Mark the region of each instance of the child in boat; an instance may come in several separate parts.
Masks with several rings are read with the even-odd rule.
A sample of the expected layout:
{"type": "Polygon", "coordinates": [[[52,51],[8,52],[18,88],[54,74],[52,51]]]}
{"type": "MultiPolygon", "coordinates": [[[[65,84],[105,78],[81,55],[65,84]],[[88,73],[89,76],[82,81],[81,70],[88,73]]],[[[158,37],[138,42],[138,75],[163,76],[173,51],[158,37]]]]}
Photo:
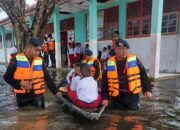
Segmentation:
{"type": "Polygon", "coordinates": [[[62,86],[58,89],[63,92],[68,92],[69,88],[70,89],[74,91],[76,90],[77,83],[80,79],[81,78],[80,75],[80,62],[77,62],[77,63],[73,65],[73,67],[69,73],[68,74],[66,78],[66,79],[68,83],[68,85],[64,86],[62,86]]]}
{"type": "Polygon", "coordinates": [[[101,102],[101,96],[102,95],[98,94],[98,88],[97,83],[91,75],[90,69],[88,65],[89,64],[83,63],[80,66],[81,79],[78,81],[76,89],[74,91],[72,90],[69,91],[68,94],[69,99],[76,105],[80,107],[87,108],[97,108],[101,102]]]}

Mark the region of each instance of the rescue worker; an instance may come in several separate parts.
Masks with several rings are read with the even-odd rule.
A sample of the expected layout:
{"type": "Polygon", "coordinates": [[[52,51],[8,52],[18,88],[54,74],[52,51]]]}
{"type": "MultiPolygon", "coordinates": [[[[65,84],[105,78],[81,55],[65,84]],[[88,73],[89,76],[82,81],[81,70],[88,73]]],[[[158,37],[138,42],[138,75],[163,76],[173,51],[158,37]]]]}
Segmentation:
{"type": "Polygon", "coordinates": [[[87,63],[89,65],[91,72],[91,76],[97,81],[99,88],[101,84],[101,82],[100,84],[102,77],[101,65],[98,59],[93,57],[92,58],[93,52],[91,50],[87,49],[84,54],[85,55],[84,59],[85,58],[83,61],[83,63],[87,63]]]}
{"type": "Polygon", "coordinates": [[[56,64],[55,53],[55,42],[52,36],[52,34],[48,34],[48,51],[50,55],[51,62],[52,66],[50,67],[55,68],[56,68],[56,64]]]}
{"type": "Polygon", "coordinates": [[[42,44],[40,41],[34,38],[30,38],[27,43],[26,46],[25,51],[16,55],[16,57],[11,60],[4,76],[4,80],[14,88],[14,93],[15,91],[18,106],[21,107],[29,105],[33,105],[35,106],[45,108],[43,92],[44,93],[45,91],[45,87],[44,89],[45,82],[44,84],[45,81],[48,88],[49,88],[51,92],[57,96],[60,96],[61,94],[56,87],[55,83],[53,81],[47,71],[45,65],[44,65],[41,57],[39,57],[40,52],[42,48],[41,49],[42,44]]]}
{"type": "Polygon", "coordinates": [[[48,48],[48,44],[47,37],[44,37],[44,42],[42,46],[43,56],[45,65],[47,66],[45,67],[49,67],[49,59],[48,48]]]}
{"type": "Polygon", "coordinates": [[[129,109],[138,110],[139,97],[139,93],[142,91],[145,97],[152,97],[152,95],[151,90],[152,90],[147,74],[143,65],[138,58],[134,54],[128,53],[129,44],[124,40],[120,40],[120,42],[116,45],[115,50],[116,56],[114,56],[108,59],[107,64],[106,71],[105,69],[103,73],[102,86],[102,95],[103,99],[102,104],[106,106],[108,105],[110,97],[111,97],[113,107],[121,109],[129,109]]]}

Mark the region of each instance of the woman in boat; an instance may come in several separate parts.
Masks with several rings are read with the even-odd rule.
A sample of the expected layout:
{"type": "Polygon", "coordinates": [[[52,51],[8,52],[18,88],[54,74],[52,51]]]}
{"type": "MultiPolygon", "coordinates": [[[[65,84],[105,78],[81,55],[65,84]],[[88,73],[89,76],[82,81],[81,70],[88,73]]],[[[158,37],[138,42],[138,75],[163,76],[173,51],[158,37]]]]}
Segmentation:
{"type": "Polygon", "coordinates": [[[68,95],[69,99],[76,105],[80,107],[87,108],[96,108],[100,105],[101,101],[101,96],[102,95],[98,94],[98,88],[97,83],[91,75],[90,69],[88,65],[89,64],[83,63],[80,66],[80,70],[81,78],[78,82],[75,90],[69,90],[68,95]]]}

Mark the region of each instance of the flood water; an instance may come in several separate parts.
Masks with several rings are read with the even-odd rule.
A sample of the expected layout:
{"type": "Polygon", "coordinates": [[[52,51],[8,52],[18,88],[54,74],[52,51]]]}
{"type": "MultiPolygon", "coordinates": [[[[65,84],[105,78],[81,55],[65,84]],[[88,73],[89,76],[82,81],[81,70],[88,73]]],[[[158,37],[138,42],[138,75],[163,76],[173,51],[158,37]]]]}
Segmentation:
{"type": "MultiPolygon", "coordinates": [[[[46,91],[45,97],[46,103],[46,109],[38,109],[34,107],[29,106],[22,109],[18,109],[15,98],[13,94],[10,86],[3,80],[3,76],[5,69],[5,67],[1,65],[0,68],[0,130],[180,130],[180,79],[179,77],[171,79],[159,81],[159,87],[153,87],[153,93],[154,97],[150,99],[146,99],[141,96],[140,109],[139,111],[129,111],[107,110],[98,121],[93,121],[78,117],[64,111],[64,107],[58,101],[49,91],[46,91]]],[[[65,75],[62,71],[50,70],[50,74],[54,79],[57,84],[65,75]]]]}

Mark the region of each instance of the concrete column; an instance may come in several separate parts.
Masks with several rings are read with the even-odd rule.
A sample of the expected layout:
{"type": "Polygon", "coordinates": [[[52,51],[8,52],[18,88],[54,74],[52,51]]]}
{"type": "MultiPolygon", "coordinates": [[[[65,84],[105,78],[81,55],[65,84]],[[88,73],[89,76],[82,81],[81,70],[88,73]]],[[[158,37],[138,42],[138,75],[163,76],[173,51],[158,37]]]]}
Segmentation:
{"type": "Polygon", "coordinates": [[[119,0],[119,29],[120,37],[124,39],[125,39],[126,35],[126,6],[127,0],[119,0]]]}
{"type": "Polygon", "coordinates": [[[11,37],[12,41],[11,39],[12,47],[16,46],[15,45],[15,41],[14,32],[11,32],[11,37]]]}
{"type": "MultiPolygon", "coordinates": [[[[179,20],[178,26],[179,24],[178,29],[178,36],[177,47],[177,51],[176,62],[177,60],[176,67],[176,72],[179,73],[180,73],[180,15],[179,13],[179,17],[178,22],[179,20]]],[[[179,10],[179,12],[180,12],[180,11],[179,10]]]]}
{"type": "Polygon", "coordinates": [[[93,56],[96,57],[97,57],[97,0],[90,0],[89,3],[89,42],[90,48],[93,52],[93,56]]]}
{"type": "Polygon", "coordinates": [[[83,44],[84,44],[84,43],[86,40],[86,15],[84,10],[83,10],[79,12],[76,12],[75,15],[75,40],[76,44],[77,42],[83,44]]]}
{"type": "Polygon", "coordinates": [[[8,65],[7,52],[6,42],[5,35],[5,30],[3,26],[0,26],[0,30],[2,39],[2,44],[4,55],[4,60],[6,67],[8,65]]]}
{"type": "Polygon", "coordinates": [[[33,15],[32,15],[30,16],[29,17],[30,29],[33,23],[34,17],[33,15]]]}
{"type": "Polygon", "coordinates": [[[159,73],[160,59],[160,55],[161,39],[161,35],[162,21],[163,5],[163,0],[153,0],[152,4],[152,8],[151,25],[151,42],[150,59],[150,63],[149,74],[150,78],[157,79],[155,78],[159,78],[159,73]]]}
{"type": "Polygon", "coordinates": [[[54,18],[54,30],[55,44],[55,52],[56,64],[56,68],[61,68],[62,64],[61,66],[61,51],[60,36],[60,20],[59,9],[57,5],[54,10],[53,16],[54,18]]]}

